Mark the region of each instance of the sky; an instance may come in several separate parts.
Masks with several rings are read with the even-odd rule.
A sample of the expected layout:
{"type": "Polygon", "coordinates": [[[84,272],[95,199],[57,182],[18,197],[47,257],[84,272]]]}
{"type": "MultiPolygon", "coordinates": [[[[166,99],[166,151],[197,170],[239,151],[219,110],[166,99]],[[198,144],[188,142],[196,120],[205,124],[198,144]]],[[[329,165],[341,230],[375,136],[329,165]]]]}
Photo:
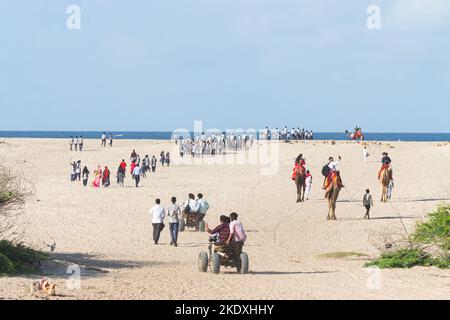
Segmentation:
{"type": "Polygon", "coordinates": [[[0,0],[0,130],[22,130],[169,131],[179,128],[192,129],[195,120],[203,121],[203,128],[230,129],[234,128],[301,127],[319,132],[340,132],[358,125],[369,132],[450,132],[450,0],[440,0],[137,0],[123,1],[115,0],[0,0]],[[67,9],[71,4],[80,7],[80,29],[67,29],[67,9]],[[371,4],[380,7],[380,29],[367,29],[367,9],[371,4]]]}

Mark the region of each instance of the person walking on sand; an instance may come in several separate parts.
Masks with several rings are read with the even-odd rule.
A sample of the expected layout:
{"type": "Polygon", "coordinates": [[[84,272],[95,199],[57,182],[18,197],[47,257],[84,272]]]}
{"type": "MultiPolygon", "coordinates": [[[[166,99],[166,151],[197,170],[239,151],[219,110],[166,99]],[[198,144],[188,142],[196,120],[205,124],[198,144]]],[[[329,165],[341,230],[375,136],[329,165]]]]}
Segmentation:
{"type": "Polygon", "coordinates": [[[151,161],[151,166],[152,172],[155,172],[157,163],[157,160],[155,156],[153,154],[151,161]]]}
{"type": "Polygon", "coordinates": [[[369,155],[366,145],[363,150],[363,157],[364,163],[368,163],[367,162],[369,155]]]}
{"type": "Polygon", "coordinates": [[[83,169],[82,177],[83,181],[83,185],[86,187],[88,183],[89,175],[89,171],[86,165],[83,169]]]}
{"type": "Polygon", "coordinates": [[[170,156],[169,152],[167,152],[165,158],[165,162],[167,165],[168,168],[170,165],[170,156]]]}
{"type": "Polygon", "coordinates": [[[309,170],[306,171],[305,182],[305,194],[306,200],[309,200],[309,196],[311,191],[312,185],[312,176],[309,170]]]}
{"type": "Polygon", "coordinates": [[[140,176],[141,174],[141,170],[139,166],[137,165],[136,165],[133,170],[132,174],[134,178],[135,182],[135,185],[137,189],[139,186],[139,184],[141,176],[140,176]]]}
{"type": "Polygon", "coordinates": [[[113,135],[111,132],[109,135],[109,146],[112,147],[113,145],[113,135]]]}
{"type": "Polygon", "coordinates": [[[110,171],[107,166],[105,166],[103,171],[102,180],[102,186],[105,187],[109,187],[110,183],[110,171]]]}
{"type": "Polygon", "coordinates": [[[160,160],[162,167],[164,167],[165,161],[165,154],[163,150],[160,155],[160,160]]]}
{"type": "Polygon", "coordinates": [[[101,137],[101,145],[104,147],[106,147],[106,134],[104,131],[101,137]]]}
{"type": "Polygon", "coordinates": [[[181,219],[181,212],[180,208],[176,203],[176,197],[172,197],[171,199],[171,203],[168,207],[167,210],[167,214],[169,222],[169,227],[171,239],[170,245],[175,245],[173,246],[177,247],[177,243],[179,223],[179,219],[181,219]]]}
{"type": "Polygon", "coordinates": [[[78,136],[76,136],[74,140],[75,151],[78,151],[78,136]]]}
{"type": "Polygon", "coordinates": [[[117,183],[122,187],[124,186],[125,170],[126,170],[124,166],[120,165],[119,166],[117,172],[117,183]]]}
{"type": "Polygon", "coordinates": [[[149,213],[150,213],[152,219],[153,233],[153,238],[155,245],[158,245],[160,234],[164,227],[165,210],[160,204],[160,199],[156,199],[155,202],[156,204],[151,208],[149,213]]]}
{"type": "Polygon", "coordinates": [[[369,215],[371,207],[373,207],[373,201],[372,196],[369,189],[367,189],[365,194],[364,195],[363,200],[363,204],[366,209],[366,213],[364,217],[366,219],[370,219],[370,217],[369,215]]]}

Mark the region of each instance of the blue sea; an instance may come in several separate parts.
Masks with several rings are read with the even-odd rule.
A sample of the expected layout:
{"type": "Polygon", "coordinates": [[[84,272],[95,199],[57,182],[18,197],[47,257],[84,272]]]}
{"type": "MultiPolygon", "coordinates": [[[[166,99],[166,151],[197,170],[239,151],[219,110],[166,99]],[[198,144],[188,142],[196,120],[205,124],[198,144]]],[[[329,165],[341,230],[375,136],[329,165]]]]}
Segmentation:
{"type": "MultiPolygon", "coordinates": [[[[7,138],[56,138],[67,139],[73,136],[82,136],[86,139],[99,139],[103,132],[91,131],[0,131],[0,137],[7,138]]],[[[375,133],[365,132],[365,140],[378,141],[450,141],[450,133],[375,133]]],[[[165,131],[141,132],[119,131],[112,132],[114,139],[133,139],[166,140],[170,140],[173,132],[165,131]]],[[[348,140],[348,138],[344,132],[318,132],[314,134],[314,140],[348,140]]],[[[109,132],[107,132],[107,136],[109,136],[109,132]]]]}

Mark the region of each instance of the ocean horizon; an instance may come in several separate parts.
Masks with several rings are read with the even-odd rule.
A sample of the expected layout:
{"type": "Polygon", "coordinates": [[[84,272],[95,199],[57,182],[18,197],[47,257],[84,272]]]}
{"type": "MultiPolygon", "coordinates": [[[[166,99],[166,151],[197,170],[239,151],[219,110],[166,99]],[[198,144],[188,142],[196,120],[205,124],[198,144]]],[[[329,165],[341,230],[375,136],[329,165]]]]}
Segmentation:
{"type": "MultiPolygon", "coordinates": [[[[407,133],[369,132],[365,132],[365,140],[370,141],[389,141],[430,142],[450,141],[450,133],[407,133]]],[[[103,132],[101,131],[14,131],[0,130],[0,138],[40,138],[67,139],[73,136],[81,136],[86,139],[99,139],[103,132]]],[[[137,139],[160,140],[170,140],[172,136],[172,131],[111,131],[115,139],[137,139]]],[[[314,140],[350,140],[344,132],[314,132],[314,140]]],[[[194,135],[191,131],[191,137],[194,135]]],[[[109,135],[109,130],[106,135],[109,135]]],[[[177,136],[182,136],[182,133],[177,136]]]]}

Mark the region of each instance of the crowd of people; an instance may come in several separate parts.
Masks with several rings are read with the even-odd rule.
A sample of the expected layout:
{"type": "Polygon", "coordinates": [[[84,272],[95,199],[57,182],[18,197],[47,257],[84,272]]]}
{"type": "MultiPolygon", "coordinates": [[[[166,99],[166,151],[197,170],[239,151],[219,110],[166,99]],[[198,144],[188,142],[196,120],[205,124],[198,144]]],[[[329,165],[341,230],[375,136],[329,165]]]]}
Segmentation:
{"type": "Polygon", "coordinates": [[[214,134],[208,135],[204,134],[196,136],[194,139],[188,138],[183,139],[183,137],[178,138],[178,136],[174,135],[173,139],[179,148],[179,153],[181,157],[187,156],[189,155],[193,157],[201,157],[207,155],[212,155],[223,154],[228,150],[238,151],[239,150],[245,150],[251,147],[254,141],[254,136],[251,134],[227,134],[221,133],[223,134],[214,134]]]}
{"type": "MultiPolygon", "coordinates": [[[[291,178],[294,181],[298,172],[302,173],[305,177],[304,181],[305,185],[305,197],[308,201],[311,192],[312,180],[312,176],[309,170],[306,169],[306,161],[302,154],[299,154],[294,163],[293,172],[291,178]]],[[[330,190],[333,174],[339,174],[338,166],[342,159],[339,155],[336,161],[333,156],[328,158],[328,163],[323,166],[322,170],[322,174],[324,177],[323,188],[325,191],[325,199],[330,190]]],[[[373,205],[373,199],[369,189],[368,188],[363,196],[363,206],[365,207],[366,211],[364,218],[366,219],[370,219],[370,210],[373,205]]],[[[392,161],[387,152],[382,152],[381,167],[378,173],[378,180],[380,177],[382,170],[390,168],[392,161]]],[[[391,175],[391,178],[387,187],[387,198],[389,201],[392,197],[392,193],[394,186],[394,181],[391,175]]],[[[365,163],[369,155],[367,147],[364,147],[363,152],[363,159],[365,163]]],[[[344,187],[342,180],[339,175],[339,183],[341,188],[344,187]]]]}
{"type": "Polygon", "coordinates": [[[76,137],[71,136],[69,140],[69,145],[70,151],[81,151],[83,150],[84,140],[82,136],[74,136],[76,137]]]}
{"type": "MultiPolygon", "coordinates": [[[[133,150],[130,156],[130,175],[136,187],[139,187],[139,184],[142,178],[146,178],[149,171],[155,174],[158,161],[155,155],[150,158],[148,154],[141,160],[140,156],[133,150]]],[[[99,164],[93,173],[93,180],[91,185],[95,188],[104,187],[109,187],[111,184],[111,172],[107,165],[102,169],[99,164]]],[[[85,166],[81,171],[81,160],[76,161],[70,161],[71,174],[70,175],[72,182],[82,180],[84,186],[88,186],[88,183],[90,175],[90,170],[85,166]]],[[[116,181],[119,186],[124,187],[128,163],[127,165],[125,159],[122,159],[116,172],[116,181]]],[[[171,162],[170,157],[170,153],[168,152],[161,151],[159,161],[162,167],[166,166],[169,167],[171,162]]]]}
{"type": "Polygon", "coordinates": [[[271,129],[266,126],[262,134],[264,136],[260,137],[267,140],[281,140],[287,142],[293,140],[297,141],[302,140],[314,140],[313,130],[305,130],[304,128],[296,127],[298,128],[293,128],[289,130],[287,126],[280,130],[279,128],[271,129]]]}

